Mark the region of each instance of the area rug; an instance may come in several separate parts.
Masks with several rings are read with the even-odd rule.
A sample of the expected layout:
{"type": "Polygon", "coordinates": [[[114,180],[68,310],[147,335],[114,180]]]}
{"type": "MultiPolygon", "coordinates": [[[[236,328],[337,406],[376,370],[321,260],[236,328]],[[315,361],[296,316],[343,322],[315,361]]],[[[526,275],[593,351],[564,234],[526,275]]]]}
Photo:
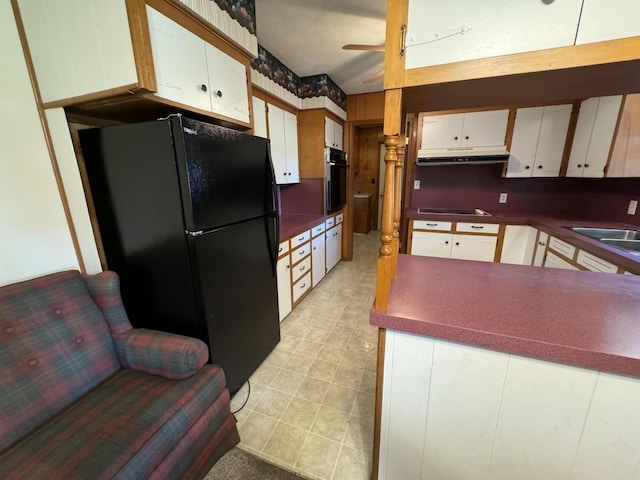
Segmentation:
{"type": "Polygon", "coordinates": [[[266,480],[303,480],[301,477],[270,464],[238,448],[234,448],[227,453],[214,465],[205,478],[205,480],[251,480],[255,479],[266,480]]]}

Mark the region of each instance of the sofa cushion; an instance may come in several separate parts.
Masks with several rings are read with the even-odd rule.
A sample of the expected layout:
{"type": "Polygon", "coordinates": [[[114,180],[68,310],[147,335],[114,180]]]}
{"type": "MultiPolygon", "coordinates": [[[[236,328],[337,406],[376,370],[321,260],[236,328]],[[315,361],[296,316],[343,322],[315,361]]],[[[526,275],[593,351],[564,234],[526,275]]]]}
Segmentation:
{"type": "MultiPolygon", "coordinates": [[[[207,364],[195,375],[185,380],[175,381],[129,369],[122,370],[39,429],[0,455],[0,478],[7,479],[41,478],[52,479],[103,479],[114,478],[139,479],[147,477],[189,429],[206,411],[225,388],[225,379],[221,368],[207,364]]],[[[220,410],[212,421],[214,430],[229,417],[228,402],[221,402],[220,410]]]]}
{"type": "Polygon", "coordinates": [[[125,368],[131,368],[174,380],[186,378],[194,374],[207,362],[209,353],[207,345],[202,341],[192,338],[164,332],[142,329],[132,329],[124,333],[113,335],[114,346],[121,364],[125,368]]]}
{"type": "Polygon", "coordinates": [[[119,370],[120,366],[106,321],[87,289],[86,283],[78,271],[68,271],[50,275],[0,288],[0,398],[0,452],[41,425],[119,370]]]}
{"type": "Polygon", "coordinates": [[[120,278],[114,271],[106,271],[93,275],[83,275],[91,295],[105,317],[112,333],[114,334],[126,332],[132,328],[123,304],[120,293],[120,278]]]}

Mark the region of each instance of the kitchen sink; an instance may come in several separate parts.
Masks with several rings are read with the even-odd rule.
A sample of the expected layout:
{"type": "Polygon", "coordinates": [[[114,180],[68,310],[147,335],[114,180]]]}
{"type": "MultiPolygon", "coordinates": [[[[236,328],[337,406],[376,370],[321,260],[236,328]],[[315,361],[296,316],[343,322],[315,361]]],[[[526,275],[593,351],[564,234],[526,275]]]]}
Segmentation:
{"type": "Polygon", "coordinates": [[[612,240],[640,240],[640,231],[635,230],[608,228],[575,227],[566,227],[577,233],[602,241],[603,239],[612,240]]]}
{"type": "Polygon", "coordinates": [[[487,212],[480,209],[458,209],[436,208],[418,208],[418,214],[431,214],[454,215],[484,216],[492,216],[487,212]]]}
{"type": "Polygon", "coordinates": [[[624,250],[635,255],[640,255],[640,240],[621,240],[605,238],[600,240],[601,242],[607,245],[620,249],[624,250]]]}

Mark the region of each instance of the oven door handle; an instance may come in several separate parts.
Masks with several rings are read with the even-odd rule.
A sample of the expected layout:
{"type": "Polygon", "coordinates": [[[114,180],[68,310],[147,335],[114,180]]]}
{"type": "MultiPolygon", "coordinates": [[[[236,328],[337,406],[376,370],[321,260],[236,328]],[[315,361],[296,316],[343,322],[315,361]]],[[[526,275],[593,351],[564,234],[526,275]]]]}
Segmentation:
{"type": "Polygon", "coordinates": [[[344,168],[348,168],[351,166],[347,164],[343,164],[334,162],[329,162],[327,163],[331,166],[335,166],[344,168]]]}

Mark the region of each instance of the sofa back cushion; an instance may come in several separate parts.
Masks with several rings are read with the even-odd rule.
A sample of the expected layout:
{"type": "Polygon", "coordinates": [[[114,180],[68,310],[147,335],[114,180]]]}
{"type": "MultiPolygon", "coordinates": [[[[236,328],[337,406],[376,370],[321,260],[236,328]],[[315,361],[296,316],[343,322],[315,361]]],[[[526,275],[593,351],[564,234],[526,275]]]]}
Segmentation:
{"type": "Polygon", "coordinates": [[[5,449],[61,411],[68,405],[120,369],[108,326],[104,317],[89,293],[83,277],[76,271],[67,271],[38,278],[0,288],[0,451],[5,449]]]}

